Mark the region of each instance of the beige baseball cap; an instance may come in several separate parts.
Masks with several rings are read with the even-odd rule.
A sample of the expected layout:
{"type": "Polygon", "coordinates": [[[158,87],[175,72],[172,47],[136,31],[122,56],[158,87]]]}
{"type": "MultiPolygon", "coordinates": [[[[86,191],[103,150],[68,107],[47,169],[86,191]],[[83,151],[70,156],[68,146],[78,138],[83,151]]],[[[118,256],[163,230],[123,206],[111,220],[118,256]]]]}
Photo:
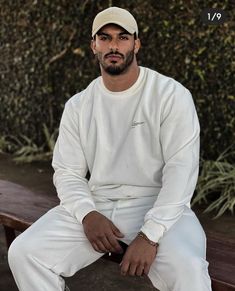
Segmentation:
{"type": "Polygon", "coordinates": [[[130,33],[131,34],[137,33],[136,34],[137,38],[138,36],[138,26],[136,21],[132,14],[126,10],[118,7],[110,7],[98,13],[94,19],[92,27],[92,37],[104,26],[108,24],[116,24],[120,26],[130,33]]]}

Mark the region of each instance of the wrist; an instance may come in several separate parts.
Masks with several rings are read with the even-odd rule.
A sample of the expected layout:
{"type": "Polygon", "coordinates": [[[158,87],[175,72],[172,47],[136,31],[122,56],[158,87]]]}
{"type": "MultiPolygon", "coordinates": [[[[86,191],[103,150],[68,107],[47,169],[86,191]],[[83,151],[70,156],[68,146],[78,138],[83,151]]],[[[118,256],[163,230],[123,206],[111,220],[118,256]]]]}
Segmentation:
{"type": "Polygon", "coordinates": [[[93,210],[91,211],[85,215],[82,221],[82,223],[83,225],[88,218],[89,220],[89,217],[93,216],[97,213],[99,213],[95,210],[93,210]]]}
{"type": "Polygon", "coordinates": [[[146,241],[151,245],[157,247],[160,245],[156,242],[152,241],[141,231],[139,232],[138,232],[137,236],[140,237],[146,241]]]}
{"type": "Polygon", "coordinates": [[[144,224],[141,228],[140,231],[141,231],[151,240],[155,242],[159,242],[163,235],[166,230],[165,226],[164,226],[161,224],[157,223],[153,220],[151,219],[147,219],[144,224]]]}

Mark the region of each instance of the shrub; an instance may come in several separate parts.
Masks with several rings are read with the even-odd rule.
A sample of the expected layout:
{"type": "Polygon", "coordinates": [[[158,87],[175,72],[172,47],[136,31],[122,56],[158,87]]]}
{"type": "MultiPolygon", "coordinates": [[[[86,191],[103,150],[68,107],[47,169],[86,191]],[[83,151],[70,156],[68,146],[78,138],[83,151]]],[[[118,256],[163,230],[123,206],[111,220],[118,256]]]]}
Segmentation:
{"type": "Polygon", "coordinates": [[[235,147],[230,147],[215,160],[217,161],[202,161],[202,170],[198,180],[196,195],[193,201],[193,204],[200,203],[205,203],[209,205],[204,212],[209,212],[213,210],[217,210],[217,215],[214,217],[216,218],[220,216],[227,210],[234,214],[235,200],[235,164],[230,163],[231,155],[233,159],[235,154],[235,149],[231,150],[235,147]]]}

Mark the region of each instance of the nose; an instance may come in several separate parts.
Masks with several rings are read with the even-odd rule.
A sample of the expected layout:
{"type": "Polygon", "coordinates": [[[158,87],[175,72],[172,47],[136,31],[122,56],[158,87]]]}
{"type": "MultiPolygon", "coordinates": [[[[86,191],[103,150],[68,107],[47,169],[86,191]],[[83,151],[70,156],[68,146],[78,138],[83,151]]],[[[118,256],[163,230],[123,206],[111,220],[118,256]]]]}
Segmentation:
{"type": "Polygon", "coordinates": [[[110,40],[109,47],[110,50],[116,52],[114,51],[118,51],[118,41],[117,40],[113,38],[113,39],[110,40]]]}

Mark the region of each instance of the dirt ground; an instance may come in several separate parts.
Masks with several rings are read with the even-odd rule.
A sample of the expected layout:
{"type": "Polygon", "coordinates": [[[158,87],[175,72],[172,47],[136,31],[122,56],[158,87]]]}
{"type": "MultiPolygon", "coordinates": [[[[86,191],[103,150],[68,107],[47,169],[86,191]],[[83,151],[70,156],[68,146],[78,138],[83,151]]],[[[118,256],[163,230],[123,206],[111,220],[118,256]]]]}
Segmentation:
{"type": "MultiPolygon", "coordinates": [[[[120,276],[119,266],[117,264],[100,259],[95,263],[80,271],[76,275],[71,278],[66,278],[66,282],[72,291],[77,290],[79,285],[79,291],[88,291],[92,290],[103,291],[118,291],[122,290],[135,291],[133,290],[146,291],[155,290],[147,278],[127,277],[120,276]]],[[[51,193],[49,195],[56,195],[52,180],[53,171],[49,163],[15,164],[12,160],[11,156],[0,154],[0,179],[3,179],[18,183],[36,191],[51,193]]],[[[216,220],[212,220],[212,214],[204,214],[201,209],[197,207],[194,210],[197,214],[205,230],[212,230],[224,236],[224,239],[231,237],[235,238],[235,218],[228,213],[221,218],[216,220]]],[[[8,266],[7,259],[7,251],[4,234],[2,226],[0,226],[0,291],[16,291],[18,290],[15,284],[8,266]]]]}

